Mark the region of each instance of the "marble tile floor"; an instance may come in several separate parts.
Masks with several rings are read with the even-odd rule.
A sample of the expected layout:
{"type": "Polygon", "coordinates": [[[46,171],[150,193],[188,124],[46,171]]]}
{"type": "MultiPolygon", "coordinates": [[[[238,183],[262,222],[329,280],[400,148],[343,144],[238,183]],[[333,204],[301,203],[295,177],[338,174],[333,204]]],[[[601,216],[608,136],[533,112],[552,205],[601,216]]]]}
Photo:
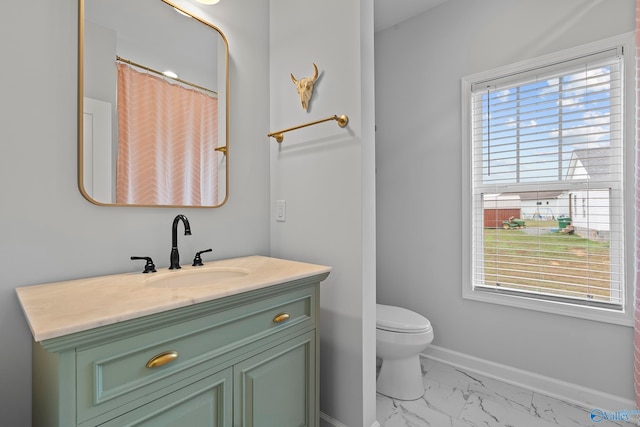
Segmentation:
{"type": "MultiPolygon", "coordinates": [[[[413,401],[400,401],[377,393],[377,419],[382,427],[552,427],[590,427],[635,426],[635,418],[632,422],[591,419],[591,411],[595,408],[585,408],[476,374],[467,373],[454,367],[427,359],[422,358],[424,393],[423,398],[413,401]]],[[[619,408],[622,410],[635,408],[619,408]]]]}

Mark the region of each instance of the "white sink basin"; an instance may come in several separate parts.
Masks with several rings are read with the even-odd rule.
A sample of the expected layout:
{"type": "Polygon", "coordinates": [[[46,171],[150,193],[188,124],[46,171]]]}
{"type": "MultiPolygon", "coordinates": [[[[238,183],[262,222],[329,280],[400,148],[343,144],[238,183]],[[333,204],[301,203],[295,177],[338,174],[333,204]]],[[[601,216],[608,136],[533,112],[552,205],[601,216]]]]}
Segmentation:
{"type": "Polygon", "coordinates": [[[214,286],[218,284],[227,282],[233,279],[244,277],[249,274],[249,270],[239,268],[223,267],[213,267],[200,270],[199,269],[179,270],[164,272],[160,275],[156,276],[153,275],[145,280],[145,286],[160,288],[200,287],[207,286],[214,286]]]}

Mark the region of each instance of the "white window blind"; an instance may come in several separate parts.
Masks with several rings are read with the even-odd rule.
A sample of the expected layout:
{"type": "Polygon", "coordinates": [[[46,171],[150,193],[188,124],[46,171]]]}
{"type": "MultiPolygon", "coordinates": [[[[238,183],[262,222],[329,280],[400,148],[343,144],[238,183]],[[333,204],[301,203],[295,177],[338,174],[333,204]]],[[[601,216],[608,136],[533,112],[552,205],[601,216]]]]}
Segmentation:
{"type": "Polygon", "coordinates": [[[618,309],[624,305],[623,260],[623,215],[622,48],[605,51],[471,84],[471,115],[472,143],[471,160],[472,192],[472,281],[474,290],[618,309]]]}

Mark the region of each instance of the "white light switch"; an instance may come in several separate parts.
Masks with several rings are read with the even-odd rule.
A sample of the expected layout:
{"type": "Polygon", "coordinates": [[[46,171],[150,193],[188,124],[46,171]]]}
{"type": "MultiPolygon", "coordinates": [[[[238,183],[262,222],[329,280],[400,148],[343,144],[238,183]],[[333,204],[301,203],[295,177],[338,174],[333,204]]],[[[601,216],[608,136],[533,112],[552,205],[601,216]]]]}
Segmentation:
{"type": "Polygon", "coordinates": [[[276,203],[276,221],[281,222],[285,222],[286,220],[286,201],[284,200],[277,200],[276,203]]]}

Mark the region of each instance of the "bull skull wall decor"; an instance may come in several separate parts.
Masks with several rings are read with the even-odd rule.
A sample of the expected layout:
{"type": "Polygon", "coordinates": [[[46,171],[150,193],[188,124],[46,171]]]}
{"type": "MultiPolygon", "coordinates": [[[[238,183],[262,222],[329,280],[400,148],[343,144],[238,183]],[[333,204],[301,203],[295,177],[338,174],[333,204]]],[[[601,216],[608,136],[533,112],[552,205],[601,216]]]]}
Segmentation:
{"type": "Polygon", "coordinates": [[[313,63],[314,70],[314,74],[312,77],[304,78],[297,80],[291,72],[291,78],[297,89],[301,101],[302,107],[305,111],[308,110],[309,102],[312,98],[313,94],[314,85],[318,77],[318,71],[317,67],[315,63],[313,63]]]}

